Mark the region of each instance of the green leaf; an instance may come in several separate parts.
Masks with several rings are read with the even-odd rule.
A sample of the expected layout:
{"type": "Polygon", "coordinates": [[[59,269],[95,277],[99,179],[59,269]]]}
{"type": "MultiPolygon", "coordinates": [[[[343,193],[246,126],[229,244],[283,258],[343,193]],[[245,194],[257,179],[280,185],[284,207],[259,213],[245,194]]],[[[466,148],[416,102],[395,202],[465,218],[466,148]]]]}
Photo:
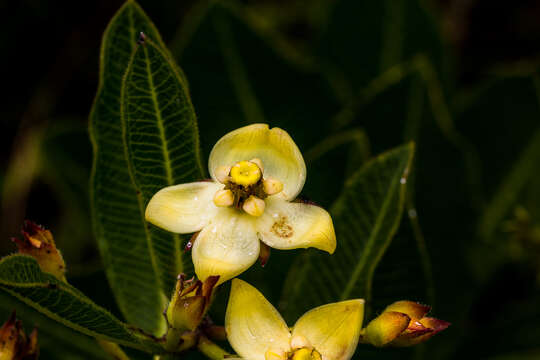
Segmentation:
{"type": "MultiPolygon", "coordinates": [[[[203,178],[199,149],[198,131],[195,114],[184,82],[173,63],[157,44],[147,39],[134,53],[128,66],[122,88],[121,110],[124,129],[124,138],[131,177],[140,196],[141,211],[155,193],[165,186],[194,181],[203,178]]],[[[171,248],[171,244],[181,244],[178,235],[162,231],[155,227],[150,227],[147,232],[152,263],[163,289],[171,289],[178,273],[192,271],[186,266],[190,260],[183,261],[180,257],[183,253],[179,248],[171,248]],[[179,257],[175,263],[171,261],[175,256],[179,257]]]]}
{"type": "Polygon", "coordinates": [[[71,360],[108,360],[107,356],[99,346],[96,346],[96,340],[93,338],[73,330],[47,317],[36,310],[3,291],[0,291],[0,323],[6,320],[14,309],[16,310],[17,318],[21,320],[26,331],[28,334],[34,327],[38,327],[38,342],[40,349],[40,354],[42,358],[52,358],[62,360],[68,359],[71,360]]]}
{"type": "MultiPolygon", "coordinates": [[[[91,182],[91,198],[93,225],[109,280],[120,309],[129,322],[157,335],[161,335],[166,326],[162,313],[177,271],[187,270],[179,251],[179,238],[154,228],[148,229],[144,219],[145,200],[151,190],[137,177],[133,177],[128,168],[127,151],[123,139],[124,131],[120,112],[122,81],[132,55],[136,49],[140,32],[144,33],[163,53],[167,54],[159,33],[141,8],[133,1],[127,1],[110,22],[103,37],[100,68],[100,83],[90,118],[90,133],[94,149],[94,161],[91,182]]],[[[192,140],[194,136],[192,132],[176,134],[178,143],[192,140]]],[[[193,153],[187,153],[171,155],[170,162],[176,164],[177,156],[184,157],[188,162],[193,153]]],[[[160,138],[152,140],[148,147],[160,147],[160,138]]],[[[159,179],[151,189],[170,184],[159,179]]],[[[182,77],[180,70],[176,68],[177,74],[182,77]]]]}
{"type": "Polygon", "coordinates": [[[404,206],[406,181],[414,150],[414,145],[410,143],[378,156],[355,173],[347,182],[343,192],[332,207],[331,212],[338,241],[336,252],[332,256],[315,251],[303,254],[292,268],[287,279],[281,304],[287,318],[291,319],[314,306],[351,298],[361,298],[370,299],[372,278],[376,267],[388,246],[399,225],[404,206]]]}
{"type": "Polygon", "coordinates": [[[77,289],[57,279],[52,275],[42,272],[38,264],[34,258],[23,255],[12,255],[1,259],[0,264],[0,288],[42,313],[59,322],[86,335],[114,342],[142,350],[155,348],[160,349],[155,345],[133,334],[127,326],[107,311],[94,303],[77,289]]]}

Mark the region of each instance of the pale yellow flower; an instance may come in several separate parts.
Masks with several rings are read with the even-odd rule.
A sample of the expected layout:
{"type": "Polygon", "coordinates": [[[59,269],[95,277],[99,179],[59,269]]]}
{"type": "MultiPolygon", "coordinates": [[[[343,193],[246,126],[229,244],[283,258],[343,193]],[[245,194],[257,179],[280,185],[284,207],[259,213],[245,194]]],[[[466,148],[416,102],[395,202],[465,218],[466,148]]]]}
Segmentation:
{"type": "Polygon", "coordinates": [[[325,305],[312,309],[299,318],[295,325],[290,329],[276,309],[270,304],[258,290],[242,280],[234,279],[232,283],[231,291],[226,313],[225,325],[228,340],[239,356],[247,360],[347,360],[351,358],[357,346],[364,313],[364,300],[360,299],[349,300],[325,305]]]}
{"type": "Polygon", "coordinates": [[[306,178],[306,167],[300,151],[288,133],[278,128],[270,128],[265,124],[254,124],[230,132],[218,141],[211,152],[209,160],[209,171],[213,181],[188,183],[164,188],[153,196],[146,209],[146,220],[169,231],[183,234],[199,232],[192,249],[192,257],[197,277],[203,281],[210,276],[219,274],[221,283],[236,276],[247,269],[258,259],[261,241],[275,249],[289,249],[313,247],[332,253],[337,245],[331,217],[324,209],[311,204],[292,202],[302,189],[306,178]]]}

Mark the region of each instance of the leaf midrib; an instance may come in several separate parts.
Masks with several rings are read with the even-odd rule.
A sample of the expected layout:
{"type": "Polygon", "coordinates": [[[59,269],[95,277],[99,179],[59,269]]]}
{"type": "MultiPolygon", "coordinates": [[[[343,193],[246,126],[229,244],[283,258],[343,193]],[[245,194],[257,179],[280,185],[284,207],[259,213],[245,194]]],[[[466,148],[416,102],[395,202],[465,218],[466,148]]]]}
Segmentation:
{"type": "MultiPolygon", "coordinates": [[[[173,181],[171,165],[168,144],[165,133],[164,124],[163,118],[159,107],[159,103],[155,89],[153,75],[148,54],[147,45],[143,44],[142,46],[145,56],[145,63],[148,76],[147,75],[149,86],[151,91],[151,95],[152,101],[156,115],[157,121],[157,125],[162,143],[162,151],[163,157],[165,164],[165,168],[168,186],[173,185],[173,181]]],[[[159,51],[156,47],[155,50],[159,51]]]]}
{"type": "MultiPolygon", "coordinates": [[[[145,220],[145,205],[141,190],[136,181],[133,166],[130,160],[129,148],[127,142],[127,127],[124,101],[126,86],[130,72],[131,67],[132,68],[136,52],[141,48],[136,48],[132,55],[128,64],[126,73],[122,81],[121,92],[121,112],[122,136],[123,145],[129,176],[133,186],[136,191],[137,202],[141,219],[141,223],[144,230],[146,240],[153,271],[159,288],[159,292],[163,295],[163,284],[160,276],[161,272],[158,265],[155,252],[154,253],[153,239],[145,220]]],[[[145,52],[145,58],[147,57],[145,52]]]]}
{"type": "MultiPolygon", "coordinates": [[[[36,309],[40,312],[60,323],[68,327],[76,330],[82,333],[92,337],[105,339],[133,348],[146,352],[150,351],[142,344],[136,342],[132,342],[118,338],[112,337],[104,334],[98,333],[87,328],[81,326],[73,322],[67,320],[59,316],[53,312],[44,307],[39,304],[20,295],[17,292],[3,286],[2,285],[2,289],[18,299],[24,303],[36,309]]],[[[126,327],[126,333],[129,334],[129,333],[126,327]]]]}
{"type": "MultiPolygon", "coordinates": [[[[383,219],[387,213],[391,198],[392,198],[396,190],[402,188],[399,186],[390,186],[391,190],[387,194],[375,223],[374,229],[371,233],[363,252],[363,254],[360,260],[355,267],[350,279],[343,292],[340,299],[343,300],[347,299],[352,291],[354,286],[367,262],[375,241],[376,236],[380,231],[383,219]]],[[[398,172],[393,178],[391,184],[397,183],[403,175],[403,172],[398,172]]],[[[392,228],[390,234],[396,230],[392,228]]]]}

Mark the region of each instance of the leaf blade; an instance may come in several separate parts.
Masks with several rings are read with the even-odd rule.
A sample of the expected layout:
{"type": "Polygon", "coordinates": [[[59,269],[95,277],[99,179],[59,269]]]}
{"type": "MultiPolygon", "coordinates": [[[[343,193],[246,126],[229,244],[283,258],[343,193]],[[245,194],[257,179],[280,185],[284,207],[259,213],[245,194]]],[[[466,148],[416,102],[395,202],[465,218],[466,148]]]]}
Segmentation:
{"type": "MultiPolygon", "coordinates": [[[[184,79],[169,55],[150,39],[146,39],[144,43],[137,48],[131,58],[123,81],[122,90],[121,110],[126,157],[131,178],[137,190],[142,216],[146,204],[157,191],[166,186],[194,181],[203,177],[202,165],[199,147],[198,131],[195,114],[184,79]]],[[[179,236],[151,226],[146,229],[152,263],[162,287],[172,289],[177,274],[181,272],[193,272],[181,258],[176,263],[170,263],[172,249],[177,256],[181,254],[179,236]],[[171,249],[168,244],[175,244],[175,248],[171,249]]]]}
{"type": "Polygon", "coordinates": [[[288,318],[292,318],[315,306],[354,297],[370,298],[371,286],[374,270],[389,244],[398,227],[404,207],[405,184],[402,179],[406,179],[412,159],[414,148],[412,143],[400,147],[378,156],[353,175],[346,184],[343,192],[337,200],[331,210],[338,241],[336,252],[330,257],[325,254],[312,252],[305,255],[291,268],[284,291],[282,305],[288,318]]]}
{"type": "MultiPolygon", "coordinates": [[[[140,31],[150,38],[163,49],[166,49],[157,30],[145,13],[134,1],[127,1],[120,9],[108,25],[103,38],[100,59],[100,83],[90,116],[90,134],[94,151],[94,160],[90,184],[93,229],[97,239],[106,270],[108,279],[120,309],[129,322],[157,335],[161,335],[166,326],[162,313],[170,289],[164,289],[163,282],[152,263],[147,236],[147,225],[144,221],[144,204],[128,170],[128,162],[125,156],[122,124],[120,115],[121,91],[123,76],[136,46],[140,31]]],[[[179,242],[177,238],[167,247],[171,252],[168,269],[177,269],[176,264],[182,260],[178,251],[179,242]]],[[[173,271],[169,271],[173,284],[174,276],[173,271]]],[[[177,69],[183,80],[183,74],[177,69]]]]}
{"type": "Polygon", "coordinates": [[[42,272],[34,258],[23,255],[11,255],[0,260],[0,288],[47,316],[69,327],[89,336],[111,341],[142,350],[147,350],[155,348],[148,343],[142,341],[131,332],[127,326],[106,310],[97,305],[75,288],[58,280],[54,276],[42,272]]]}

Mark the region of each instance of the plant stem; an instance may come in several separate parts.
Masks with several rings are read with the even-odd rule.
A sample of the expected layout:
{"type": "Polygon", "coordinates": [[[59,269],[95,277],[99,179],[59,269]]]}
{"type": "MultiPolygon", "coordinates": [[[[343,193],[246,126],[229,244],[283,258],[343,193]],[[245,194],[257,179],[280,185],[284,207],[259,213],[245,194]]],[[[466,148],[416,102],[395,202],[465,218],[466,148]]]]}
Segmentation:
{"type": "Polygon", "coordinates": [[[215,360],[223,360],[226,356],[230,354],[204,336],[200,336],[199,342],[197,346],[200,352],[210,359],[215,360]]]}

